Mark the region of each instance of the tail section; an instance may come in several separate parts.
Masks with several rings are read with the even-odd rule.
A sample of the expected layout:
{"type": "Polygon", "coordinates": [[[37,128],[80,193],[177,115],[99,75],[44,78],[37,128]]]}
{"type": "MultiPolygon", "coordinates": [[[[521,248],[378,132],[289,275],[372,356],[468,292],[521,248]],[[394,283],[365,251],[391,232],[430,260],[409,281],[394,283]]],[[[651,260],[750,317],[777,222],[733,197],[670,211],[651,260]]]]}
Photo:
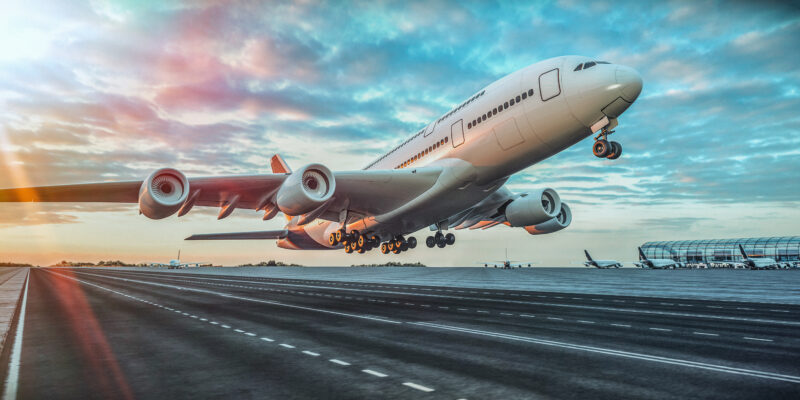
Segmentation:
{"type": "Polygon", "coordinates": [[[749,259],[741,244],[738,245],[738,246],[742,255],[745,261],[749,259]]]}
{"type": "Polygon", "coordinates": [[[647,258],[641,247],[638,247],[639,257],[640,255],[640,260],[642,260],[646,261],[647,259],[647,258]]]}
{"type": "Polygon", "coordinates": [[[589,253],[588,254],[588,250],[584,250],[584,252],[588,261],[593,261],[589,253]]]}

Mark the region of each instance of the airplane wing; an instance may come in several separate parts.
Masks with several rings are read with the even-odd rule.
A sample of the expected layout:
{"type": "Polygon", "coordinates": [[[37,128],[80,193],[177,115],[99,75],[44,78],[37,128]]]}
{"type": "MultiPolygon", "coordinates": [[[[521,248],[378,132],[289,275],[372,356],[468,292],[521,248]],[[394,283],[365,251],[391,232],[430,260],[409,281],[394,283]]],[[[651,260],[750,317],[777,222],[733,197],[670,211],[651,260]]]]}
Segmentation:
{"type": "Polygon", "coordinates": [[[280,239],[285,238],[288,234],[288,230],[282,230],[263,231],[247,232],[220,233],[204,234],[196,234],[188,237],[184,240],[247,240],[280,239]]]}
{"type": "MultiPolygon", "coordinates": [[[[314,217],[338,221],[340,212],[344,210],[361,215],[377,215],[389,212],[412,200],[433,186],[443,170],[439,167],[428,167],[409,170],[373,170],[347,171],[333,173],[336,187],[331,200],[323,212],[314,217]]],[[[273,174],[187,178],[192,206],[222,207],[220,219],[231,213],[225,211],[228,206],[254,210],[265,209],[274,202],[274,196],[289,174],[279,173],[273,174]]],[[[128,181],[0,189],[0,202],[93,202],[138,203],[140,189],[144,181],[128,181]]]]}

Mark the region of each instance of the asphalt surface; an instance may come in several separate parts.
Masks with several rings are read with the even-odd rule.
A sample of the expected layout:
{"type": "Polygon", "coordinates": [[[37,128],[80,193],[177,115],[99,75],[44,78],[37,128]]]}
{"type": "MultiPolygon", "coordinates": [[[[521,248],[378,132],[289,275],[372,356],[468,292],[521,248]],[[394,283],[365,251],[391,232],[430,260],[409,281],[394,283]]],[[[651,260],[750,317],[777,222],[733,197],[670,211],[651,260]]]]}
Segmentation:
{"type": "Polygon", "coordinates": [[[800,306],[753,303],[612,296],[304,280],[81,269],[33,269],[30,276],[18,384],[18,398],[338,398],[440,398],[444,399],[513,398],[676,398],[800,398],[800,306]]]}

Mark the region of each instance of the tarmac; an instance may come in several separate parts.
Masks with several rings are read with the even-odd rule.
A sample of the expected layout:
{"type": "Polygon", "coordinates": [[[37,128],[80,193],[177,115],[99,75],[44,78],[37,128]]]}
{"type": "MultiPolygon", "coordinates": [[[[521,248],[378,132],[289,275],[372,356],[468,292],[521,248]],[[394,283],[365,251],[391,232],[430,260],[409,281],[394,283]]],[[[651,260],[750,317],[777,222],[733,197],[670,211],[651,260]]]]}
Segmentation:
{"type": "Polygon", "coordinates": [[[313,271],[303,279],[197,273],[190,271],[51,268],[31,270],[24,326],[21,357],[18,381],[18,398],[428,398],[435,399],[518,398],[798,398],[800,392],[800,305],[541,291],[313,279],[313,271]]]}

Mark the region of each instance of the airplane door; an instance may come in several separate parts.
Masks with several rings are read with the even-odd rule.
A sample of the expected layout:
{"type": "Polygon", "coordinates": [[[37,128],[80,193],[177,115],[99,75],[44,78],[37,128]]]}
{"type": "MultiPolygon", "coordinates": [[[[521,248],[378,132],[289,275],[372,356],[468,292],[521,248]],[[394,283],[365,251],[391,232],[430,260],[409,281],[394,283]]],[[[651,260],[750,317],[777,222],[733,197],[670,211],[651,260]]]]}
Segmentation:
{"type": "Polygon", "coordinates": [[[453,124],[452,123],[451,130],[451,139],[453,147],[457,147],[464,143],[463,120],[459,120],[453,124]]]}

